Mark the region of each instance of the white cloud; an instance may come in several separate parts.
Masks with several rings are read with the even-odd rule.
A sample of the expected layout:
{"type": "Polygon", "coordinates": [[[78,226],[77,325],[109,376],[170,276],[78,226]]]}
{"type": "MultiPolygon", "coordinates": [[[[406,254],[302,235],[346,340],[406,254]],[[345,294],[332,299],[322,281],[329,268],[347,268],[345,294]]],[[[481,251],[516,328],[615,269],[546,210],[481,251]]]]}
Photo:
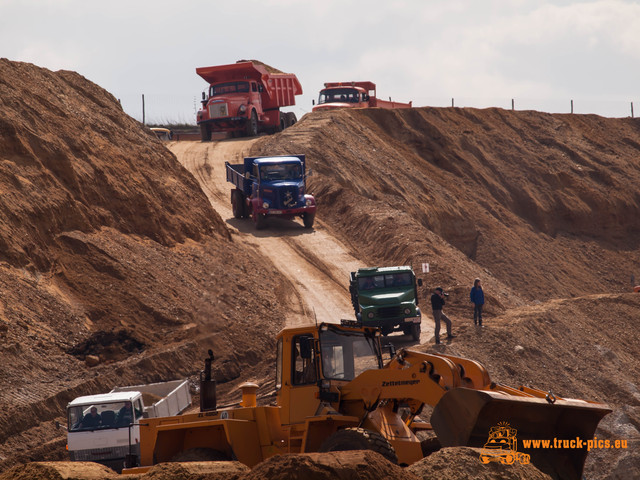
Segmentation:
{"type": "MultiPolygon", "coordinates": [[[[243,3],[194,0],[180,4],[166,0],[113,1],[104,3],[75,0],[0,0],[0,55],[50,68],[75,70],[120,97],[131,96],[136,105],[141,94],[188,99],[183,115],[192,115],[194,95],[198,97],[205,84],[194,72],[197,66],[230,63],[242,58],[254,58],[298,75],[306,94],[299,101],[299,113],[310,110],[311,102],[325,81],[374,80],[382,97],[413,101],[417,105],[449,105],[451,97],[465,99],[468,105],[510,105],[510,98],[534,100],[532,108],[545,109],[544,99],[561,99],[564,106],[569,98],[580,97],[593,100],[637,101],[639,105],[640,3],[630,0],[481,0],[390,0],[383,2],[352,0],[313,2],[298,0],[247,0],[243,3]]],[[[168,108],[175,108],[175,103],[167,102],[168,108]]]]}

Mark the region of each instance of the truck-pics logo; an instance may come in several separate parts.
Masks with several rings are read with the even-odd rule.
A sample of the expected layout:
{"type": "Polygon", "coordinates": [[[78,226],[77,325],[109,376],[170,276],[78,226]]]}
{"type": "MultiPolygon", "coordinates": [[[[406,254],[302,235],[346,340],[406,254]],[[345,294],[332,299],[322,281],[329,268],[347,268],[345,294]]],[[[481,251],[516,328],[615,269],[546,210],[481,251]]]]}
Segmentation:
{"type": "Polygon", "coordinates": [[[501,422],[496,426],[492,427],[489,432],[489,437],[481,451],[480,460],[483,464],[487,464],[492,461],[510,465],[517,461],[524,465],[530,463],[530,455],[517,451],[517,437],[516,439],[517,430],[510,427],[509,423],[505,422],[501,422]]]}

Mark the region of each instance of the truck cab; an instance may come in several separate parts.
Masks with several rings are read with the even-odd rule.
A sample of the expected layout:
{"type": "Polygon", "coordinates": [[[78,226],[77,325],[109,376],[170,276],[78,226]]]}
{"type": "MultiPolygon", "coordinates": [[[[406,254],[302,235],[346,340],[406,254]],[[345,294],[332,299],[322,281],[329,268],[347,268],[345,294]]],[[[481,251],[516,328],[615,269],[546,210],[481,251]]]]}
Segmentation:
{"type": "Polygon", "coordinates": [[[90,461],[100,463],[119,472],[123,467],[127,455],[139,455],[139,443],[140,435],[138,421],[143,417],[144,409],[141,392],[136,391],[118,392],[78,397],[68,404],[67,410],[68,426],[67,445],[71,461],[90,461]]]}
{"type": "Polygon", "coordinates": [[[246,157],[243,164],[233,164],[226,163],[227,173],[227,180],[237,187],[231,191],[232,210],[235,218],[252,217],[257,229],[265,228],[266,218],[276,216],[291,219],[297,216],[302,217],[305,228],[312,228],[314,221],[316,209],[315,198],[306,192],[306,178],[311,173],[305,167],[305,155],[294,155],[290,156],[258,157],[246,157]]]}
{"type": "Polygon", "coordinates": [[[251,125],[247,123],[258,119],[258,112],[262,112],[260,92],[263,88],[254,81],[228,81],[208,86],[208,96],[203,95],[202,108],[198,113],[198,122],[208,121],[216,131],[224,129],[236,133],[244,133],[251,134],[255,126],[257,134],[257,125],[251,125]],[[255,111],[250,107],[255,106],[255,111]]]}
{"type": "Polygon", "coordinates": [[[377,98],[376,89],[376,84],[369,81],[354,81],[352,82],[328,82],[324,84],[324,88],[320,91],[317,105],[313,101],[312,111],[316,111],[347,108],[371,108],[375,107],[384,108],[412,108],[412,102],[406,103],[391,101],[391,97],[388,101],[377,98]]]}
{"type": "Polygon", "coordinates": [[[422,280],[416,278],[411,266],[396,266],[390,267],[361,268],[356,272],[351,272],[349,288],[353,305],[357,320],[366,326],[379,327],[385,336],[394,331],[400,331],[418,341],[420,337],[421,314],[418,304],[418,294],[417,287],[422,285],[422,280]]]}
{"type": "Polygon", "coordinates": [[[197,123],[200,127],[202,141],[210,141],[213,132],[224,132],[236,136],[254,136],[261,132],[274,133],[294,124],[296,120],[294,112],[280,112],[282,107],[295,105],[295,96],[302,94],[302,87],[294,74],[274,73],[258,62],[241,61],[234,64],[196,68],[196,73],[208,82],[209,86],[202,96],[202,107],[197,113],[197,123]]]}
{"type": "Polygon", "coordinates": [[[369,93],[362,88],[354,86],[342,86],[326,88],[320,91],[317,105],[313,109],[313,111],[341,108],[354,108],[369,107],[369,93]]]}

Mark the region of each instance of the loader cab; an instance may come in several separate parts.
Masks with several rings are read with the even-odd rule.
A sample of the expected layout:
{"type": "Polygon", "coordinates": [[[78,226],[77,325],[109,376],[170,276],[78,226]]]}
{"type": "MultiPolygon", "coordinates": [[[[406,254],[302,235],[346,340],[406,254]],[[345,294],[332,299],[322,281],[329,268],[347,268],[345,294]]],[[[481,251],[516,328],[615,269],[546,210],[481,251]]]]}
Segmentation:
{"type": "Polygon", "coordinates": [[[366,370],[382,368],[382,359],[380,343],[380,330],[355,328],[351,329],[339,328],[325,323],[320,329],[320,345],[322,361],[322,375],[325,380],[332,380],[351,381],[366,370]]]}
{"type": "Polygon", "coordinates": [[[318,327],[309,327],[284,330],[279,336],[277,346],[276,373],[276,386],[279,404],[283,407],[281,412],[283,424],[300,423],[317,412],[321,399],[320,390],[329,388],[334,389],[349,382],[366,370],[382,368],[382,360],[379,329],[362,328],[354,323],[350,327],[333,324],[322,324],[318,327]]]}

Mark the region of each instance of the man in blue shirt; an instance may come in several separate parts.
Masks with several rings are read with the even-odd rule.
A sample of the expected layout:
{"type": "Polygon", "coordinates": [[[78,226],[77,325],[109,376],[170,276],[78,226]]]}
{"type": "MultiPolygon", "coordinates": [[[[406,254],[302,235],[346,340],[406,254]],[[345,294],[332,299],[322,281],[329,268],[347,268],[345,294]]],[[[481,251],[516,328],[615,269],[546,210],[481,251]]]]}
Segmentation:
{"type": "Polygon", "coordinates": [[[485,302],[484,298],[484,294],[481,285],[481,281],[478,277],[474,281],[474,285],[470,293],[470,300],[474,305],[474,325],[478,325],[482,328],[482,309],[485,302]]]}

